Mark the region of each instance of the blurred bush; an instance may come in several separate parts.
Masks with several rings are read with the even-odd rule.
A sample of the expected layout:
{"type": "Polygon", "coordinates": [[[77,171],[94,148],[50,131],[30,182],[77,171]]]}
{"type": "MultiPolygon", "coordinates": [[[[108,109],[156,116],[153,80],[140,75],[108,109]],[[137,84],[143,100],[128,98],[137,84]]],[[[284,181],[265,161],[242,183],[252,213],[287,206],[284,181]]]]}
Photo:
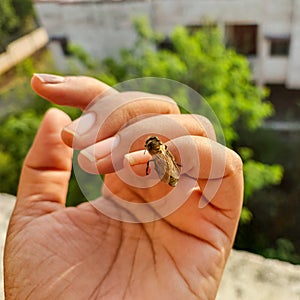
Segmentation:
{"type": "Polygon", "coordinates": [[[4,51],[7,45],[15,39],[28,32],[35,28],[36,26],[35,16],[33,7],[32,0],[1,0],[0,3],[0,53],[4,51]]]}

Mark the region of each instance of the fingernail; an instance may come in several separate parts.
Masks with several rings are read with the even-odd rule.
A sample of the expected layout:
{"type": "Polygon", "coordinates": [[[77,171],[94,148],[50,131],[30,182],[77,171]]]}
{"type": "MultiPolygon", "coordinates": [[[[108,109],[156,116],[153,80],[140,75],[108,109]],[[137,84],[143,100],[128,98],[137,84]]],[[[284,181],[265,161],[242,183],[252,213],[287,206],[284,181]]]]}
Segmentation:
{"type": "Polygon", "coordinates": [[[63,83],[65,80],[65,78],[61,76],[50,74],[34,73],[33,76],[39,79],[42,83],[51,84],[63,83]]]}
{"type": "Polygon", "coordinates": [[[151,156],[147,151],[145,154],[145,150],[140,150],[138,151],[137,151],[125,154],[124,157],[127,161],[128,161],[129,165],[134,166],[134,165],[147,163],[151,158],[151,156]]]}
{"type": "Polygon", "coordinates": [[[81,154],[85,156],[89,161],[94,162],[98,161],[103,158],[110,154],[114,148],[116,148],[119,144],[119,136],[113,136],[115,137],[108,138],[96,144],[86,148],[85,149],[81,151],[81,154]]]}
{"type": "Polygon", "coordinates": [[[96,114],[93,112],[88,112],[90,113],[83,114],[81,117],[74,121],[69,125],[64,128],[64,130],[70,133],[75,136],[80,136],[84,134],[90,130],[92,128],[96,121],[96,114]]]}
{"type": "Polygon", "coordinates": [[[124,158],[128,161],[129,165],[133,166],[134,165],[136,164],[136,160],[134,155],[132,153],[128,153],[124,155],[124,158]]]}

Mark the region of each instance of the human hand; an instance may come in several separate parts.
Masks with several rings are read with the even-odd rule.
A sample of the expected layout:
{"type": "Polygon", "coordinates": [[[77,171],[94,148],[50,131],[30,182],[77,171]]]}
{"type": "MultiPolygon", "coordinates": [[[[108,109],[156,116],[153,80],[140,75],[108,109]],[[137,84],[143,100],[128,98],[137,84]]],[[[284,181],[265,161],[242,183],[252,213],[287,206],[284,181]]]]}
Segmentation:
{"type": "MultiPolygon", "coordinates": [[[[242,201],[243,182],[241,161],[234,152],[208,138],[215,138],[211,126],[204,118],[194,118],[188,115],[180,115],[177,106],[166,98],[155,95],[147,95],[147,102],[130,101],[141,96],[133,93],[122,94],[114,93],[109,87],[94,79],[85,77],[68,77],[62,80],[52,79],[52,83],[41,81],[36,75],[32,80],[33,89],[46,99],[59,104],[86,108],[85,115],[92,111],[97,121],[105,109],[114,113],[100,129],[95,124],[80,137],[74,134],[78,120],[73,122],[61,111],[52,108],[46,115],[33,144],[24,162],[15,209],[11,218],[5,250],[5,289],[6,299],[196,299],[211,299],[215,297],[224,267],[235,237],[242,201]],[[183,129],[189,132],[189,137],[176,132],[173,137],[179,147],[184,147],[192,138],[201,162],[201,169],[193,168],[193,158],[186,157],[179,182],[194,176],[200,187],[193,190],[183,205],[166,217],[147,223],[129,223],[108,217],[88,202],[75,207],[65,208],[65,202],[72,161],[72,149],[65,144],[84,150],[79,157],[80,165],[90,172],[106,174],[102,198],[95,202],[100,203],[106,199],[113,201],[115,196],[130,202],[147,203],[165,196],[173,188],[162,182],[150,188],[135,188],[120,179],[114,168],[110,153],[116,134],[119,138],[116,157],[118,167],[123,157],[124,142],[139,128],[148,130],[149,124],[153,124],[153,117],[167,130],[169,120],[178,122],[183,129]],[[211,181],[220,181],[220,185],[212,201],[202,209],[197,206],[203,189],[211,181]],[[222,178],[210,178],[211,162],[219,159],[224,166],[222,178]],[[113,107],[103,106],[105,99],[104,95],[109,97],[113,107]],[[128,100],[128,104],[116,108],[116,104],[128,100]],[[99,93],[98,101],[88,106],[99,93]],[[96,162],[92,154],[91,149],[96,150],[96,162]],[[103,144],[94,148],[95,141],[103,144]]],[[[129,157],[135,173],[144,175],[147,157],[136,152],[129,157]]],[[[136,151],[143,149],[145,137],[140,135],[129,151],[136,151]]],[[[169,147],[178,162],[180,157],[170,142],[169,147]]],[[[124,170],[132,169],[125,161],[124,170]]]]}

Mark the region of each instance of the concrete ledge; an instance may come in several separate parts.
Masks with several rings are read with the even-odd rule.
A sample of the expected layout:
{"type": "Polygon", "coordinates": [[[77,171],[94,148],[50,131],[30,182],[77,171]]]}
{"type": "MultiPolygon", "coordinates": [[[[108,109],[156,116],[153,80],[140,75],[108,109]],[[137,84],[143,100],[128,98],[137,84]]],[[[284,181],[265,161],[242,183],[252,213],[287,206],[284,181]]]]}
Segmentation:
{"type": "Polygon", "coordinates": [[[219,290],[216,300],[268,300],[273,299],[279,300],[300,299],[300,266],[296,266],[285,262],[271,259],[266,259],[258,255],[242,251],[233,250],[228,260],[219,290]]]}
{"type": "Polygon", "coordinates": [[[30,56],[38,50],[44,47],[48,42],[48,35],[45,29],[41,27],[26,35],[14,41],[7,46],[6,52],[0,54],[0,74],[4,73],[10,69],[23,60],[30,56]]]}

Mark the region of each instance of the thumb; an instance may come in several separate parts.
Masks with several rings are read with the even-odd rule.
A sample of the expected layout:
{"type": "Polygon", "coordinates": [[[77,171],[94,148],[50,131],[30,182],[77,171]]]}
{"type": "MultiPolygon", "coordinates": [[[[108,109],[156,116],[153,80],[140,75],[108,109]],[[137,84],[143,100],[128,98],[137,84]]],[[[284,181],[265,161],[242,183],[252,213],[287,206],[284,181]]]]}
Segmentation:
{"type": "Polygon", "coordinates": [[[58,209],[65,205],[66,198],[72,163],[72,150],[64,144],[61,138],[61,132],[64,127],[70,123],[70,118],[60,110],[52,108],[46,114],[35,138],[34,142],[25,159],[21,173],[15,211],[25,215],[35,216],[44,214],[58,209]]]}

